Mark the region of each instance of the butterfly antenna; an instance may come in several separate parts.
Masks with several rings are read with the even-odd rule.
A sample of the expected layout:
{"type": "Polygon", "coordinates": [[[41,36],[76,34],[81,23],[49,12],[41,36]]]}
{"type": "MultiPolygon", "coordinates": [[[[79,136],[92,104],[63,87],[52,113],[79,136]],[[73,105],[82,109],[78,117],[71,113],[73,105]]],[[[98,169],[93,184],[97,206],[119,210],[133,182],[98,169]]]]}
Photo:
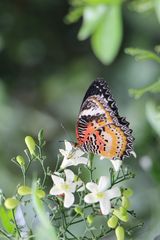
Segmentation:
{"type": "MultiPolygon", "coordinates": [[[[70,135],[62,123],[61,122],[61,127],[64,131],[65,134],[69,140],[69,142],[74,143],[73,137],[70,135]]],[[[60,141],[63,142],[65,141],[60,141]]]]}

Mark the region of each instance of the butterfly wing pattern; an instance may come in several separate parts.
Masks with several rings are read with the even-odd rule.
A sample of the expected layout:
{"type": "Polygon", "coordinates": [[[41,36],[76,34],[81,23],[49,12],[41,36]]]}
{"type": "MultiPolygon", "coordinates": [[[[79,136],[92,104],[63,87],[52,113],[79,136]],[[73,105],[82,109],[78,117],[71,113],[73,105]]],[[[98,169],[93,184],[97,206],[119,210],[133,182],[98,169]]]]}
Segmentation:
{"type": "Polygon", "coordinates": [[[130,156],[133,151],[133,140],[132,131],[129,127],[129,124],[124,117],[120,117],[118,111],[115,101],[112,96],[109,88],[105,80],[97,78],[91,85],[88,89],[85,95],[81,105],[76,128],[77,146],[79,147],[84,151],[94,153],[110,159],[110,160],[119,159],[123,159],[130,156]]]}

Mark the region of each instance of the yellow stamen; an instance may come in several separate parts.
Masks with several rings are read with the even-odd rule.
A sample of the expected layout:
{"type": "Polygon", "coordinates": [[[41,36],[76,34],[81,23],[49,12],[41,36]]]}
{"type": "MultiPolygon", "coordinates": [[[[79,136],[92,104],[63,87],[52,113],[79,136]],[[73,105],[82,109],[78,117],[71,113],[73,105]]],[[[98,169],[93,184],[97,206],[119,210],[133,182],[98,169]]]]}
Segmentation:
{"type": "Polygon", "coordinates": [[[103,199],[105,196],[104,192],[100,192],[96,194],[96,197],[100,199],[103,199]]]}
{"type": "Polygon", "coordinates": [[[70,185],[65,183],[61,185],[61,188],[66,191],[68,191],[70,189],[70,185]]]}

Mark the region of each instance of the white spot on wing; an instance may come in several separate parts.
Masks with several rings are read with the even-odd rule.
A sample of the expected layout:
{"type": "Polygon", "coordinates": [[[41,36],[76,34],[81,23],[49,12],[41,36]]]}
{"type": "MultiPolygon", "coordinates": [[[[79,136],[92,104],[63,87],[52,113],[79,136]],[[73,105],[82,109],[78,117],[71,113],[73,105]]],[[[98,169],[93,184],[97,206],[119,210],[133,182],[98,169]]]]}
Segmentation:
{"type": "Polygon", "coordinates": [[[94,116],[98,114],[101,114],[99,115],[104,114],[105,114],[105,111],[103,109],[97,108],[92,108],[84,110],[80,113],[79,117],[84,116],[88,116],[89,115],[94,116]]]}

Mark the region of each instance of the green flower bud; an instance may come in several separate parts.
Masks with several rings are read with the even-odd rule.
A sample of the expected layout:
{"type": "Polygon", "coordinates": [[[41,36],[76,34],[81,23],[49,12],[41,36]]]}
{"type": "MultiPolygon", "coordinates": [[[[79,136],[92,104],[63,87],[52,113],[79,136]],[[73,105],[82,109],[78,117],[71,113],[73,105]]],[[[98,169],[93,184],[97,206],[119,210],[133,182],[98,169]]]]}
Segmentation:
{"type": "Polygon", "coordinates": [[[19,154],[16,158],[16,160],[20,166],[24,166],[25,165],[25,161],[23,157],[20,155],[19,154]]]}
{"type": "Polygon", "coordinates": [[[121,206],[119,209],[121,214],[124,215],[128,214],[127,213],[127,212],[126,208],[125,208],[121,206]]]}
{"type": "Polygon", "coordinates": [[[34,140],[31,136],[26,136],[25,138],[25,142],[31,155],[34,155],[35,153],[36,144],[34,140]]]}
{"type": "Polygon", "coordinates": [[[130,202],[128,198],[126,196],[122,196],[122,206],[126,209],[128,210],[130,206],[130,202]]]}
{"type": "Polygon", "coordinates": [[[43,190],[39,189],[37,189],[36,192],[36,194],[39,199],[44,198],[46,194],[45,193],[43,190]]]}
{"type": "Polygon", "coordinates": [[[114,215],[118,217],[121,221],[126,222],[130,219],[129,218],[127,213],[127,211],[125,215],[123,211],[124,211],[124,207],[122,211],[122,208],[121,210],[117,209],[116,208],[113,212],[114,215]]]}
{"type": "Polygon", "coordinates": [[[114,216],[110,217],[108,221],[107,220],[108,227],[113,228],[115,228],[117,226],[118,220],[117,216],[113,215],[114,216]]]}
{"type": "Polygon", "coordinates": [[[30,187],[26,186],[21,186],[17,189],[19,190],[17,191],[19,195],[23,196],[32,194],[32,189],[30,187]]]}
{"type": "Polygon", "coordinates": [[[79,178],[76,174],[74,177],[74,182],[78,181],[79,179],[79,178]]]}
{"type": "Polygon", "coordinates": [[[123,227],[122,226],[118,226],[115,230],[115,235],[116,233],[117,240],[124,240],[125,238],[125,232],[123,227]]]}
{"type": "Polygon", "coordinates": [[[133,194],[133,190],[131,188],[127,188],[123,190],[123,196],[127,197],[131,197],[133,194]]]}
{"type": "Polygon", "coordinates": [[[79,207],[75,207],[74,210],[76,213],[82,216],[83,214],[83,212],[81,208],[79,207]]]}
{"type": "Polygon", "coordinates": [[[39,142],[42,142],[40,141],[44,139],[44,130],[42,128],[38,133],[38,138],[39,142]]]}
{"type": "Polygon", "coordinates": [[[94,219],[93,215],[88,215],[87,217],[87,221],[90,226],[93,222],[94,220],[94,219]]]}
{"type": "Polygon", "coordinates": [[[4,203],[5,207],[10,210],[11,210],[17,207],[19,203],[19,201],[17,199],[13,198],[7,198],[4,203]]]}

